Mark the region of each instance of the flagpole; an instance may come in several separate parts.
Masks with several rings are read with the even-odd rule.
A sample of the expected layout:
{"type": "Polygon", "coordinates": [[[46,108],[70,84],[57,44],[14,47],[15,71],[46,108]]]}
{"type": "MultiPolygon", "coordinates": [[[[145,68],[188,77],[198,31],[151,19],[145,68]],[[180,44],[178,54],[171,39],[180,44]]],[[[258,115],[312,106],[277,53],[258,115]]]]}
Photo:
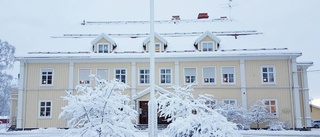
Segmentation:
{"type": "Polygon", "coordinates": [[[148,106],[149,115],[148,118],[149,137],[157,137],[157,105],[155,95],[155,51],[154,32],[154,0],[150,0],[150,42],[149,46],[150,60],[150,98],[148,106]]]}

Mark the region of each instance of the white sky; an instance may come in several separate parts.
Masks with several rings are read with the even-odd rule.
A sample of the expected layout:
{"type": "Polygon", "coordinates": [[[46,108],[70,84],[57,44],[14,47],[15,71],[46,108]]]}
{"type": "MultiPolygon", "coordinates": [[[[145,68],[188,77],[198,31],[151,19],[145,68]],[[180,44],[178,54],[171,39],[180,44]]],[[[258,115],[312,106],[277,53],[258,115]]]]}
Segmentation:
{"type": "MultiPolygon", "coordinates": [[[[16,47],[16,56],[22,55],[29,51],[35,50],[42,46],[53,44],[46,41],[41,41],[41,39],[47,39],[51,36],[61,35],[67,33],[90,33],[83,30],[69,29],[75,26],[81,28],[80,24],[82,20],[98,20],[96,21],[107,20],[111,21],[118,20],[149,20],[149,0],[139,0],[135,1],[129,0],[96,0],[92,1],[84,0],[8,0],[0,0],[0,40],[7,41],[11,44],[16,47]]],[[[320,70],[320,56],[317,57],[320,44],[318,38],[320,19],[320,0],[280,0],[233,0],[236,5],[232,9],[231,16],[240,24],[246,26],[250,26],[252,30],[257,30],[264,33],[265,38],[268,43],[261,43],[261,45],[268,45],[272,48],[286,48],[304,53],[297,61],[312,61],[315,65],[308,70],[320,70]]],[[[228,8],[224,8],[229,0],[155,0],[155,20],[166,19],[171,19],[171,15],[179,15],[184,19],[195,19],[200,12],[205,12],[209,14],[210,18],[218,18],[221,16],[228,16],[228,8]]],[[[309,80],[310,98],[315,99],[320,97],[319,89],[320,85],[318,81],[320,77],[320,71],[308,72],[309,80]]],[[[16,76],[19,69],[17,66],[12,73],[16,76]]],[[[101,32],[105,32],[102,28],[101,32]]]]}

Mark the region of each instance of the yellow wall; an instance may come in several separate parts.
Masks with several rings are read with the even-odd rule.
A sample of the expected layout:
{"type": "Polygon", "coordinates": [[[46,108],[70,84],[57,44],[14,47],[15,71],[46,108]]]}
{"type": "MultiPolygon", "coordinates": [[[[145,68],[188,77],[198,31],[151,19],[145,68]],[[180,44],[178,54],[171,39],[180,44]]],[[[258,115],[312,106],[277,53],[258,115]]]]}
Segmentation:
{"type": "Polygon", "coordinates": [[[311,114],[311,118],[314,120],[320,120],[320,107],[318,106],[310,105],[311,107],[310,108],[311,114]]]}

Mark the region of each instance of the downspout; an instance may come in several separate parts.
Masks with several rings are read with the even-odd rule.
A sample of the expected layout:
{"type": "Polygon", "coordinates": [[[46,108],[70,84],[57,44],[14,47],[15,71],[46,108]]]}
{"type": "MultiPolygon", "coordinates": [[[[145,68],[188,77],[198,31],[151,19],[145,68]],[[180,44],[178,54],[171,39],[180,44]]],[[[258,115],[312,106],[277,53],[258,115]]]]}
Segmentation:
{"type": "Polygon", "coordinates": [[[289,82],[290,98],[291,110],[292,126],[293,130],[295,127],[295,121],[294,117],[295,117],[294,113],[293,98],[292,82],[292,78],[291,73],[292,75],[291,60],[292,60],[291,55],[288,60],[288,67],[289,69],[288,74],[289,82]]]}

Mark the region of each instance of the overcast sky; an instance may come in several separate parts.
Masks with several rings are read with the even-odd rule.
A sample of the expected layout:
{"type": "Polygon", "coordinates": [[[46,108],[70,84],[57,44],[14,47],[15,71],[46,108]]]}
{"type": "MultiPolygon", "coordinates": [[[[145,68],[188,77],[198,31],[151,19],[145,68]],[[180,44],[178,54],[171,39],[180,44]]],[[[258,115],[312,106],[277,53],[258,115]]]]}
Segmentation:
{"type": "MultiPolygon", "coordinates": [[[[61,35],[65,33],[77,33],[70,30],[70,27],[79,25],[82,20],[149,20],[149,0],[85,0],[0,0],[0,39],[8,42],[16,47],[16,56],[25,54],[27,49],[35,49],[40,46],[44,46],[47,44],[38,39],[49,38],[54,35],[61,35]]],[[[311,71],[314,70],[320,70],[320,58],[319,54],[320,46],[319,38],[320,26],[320,0],[233,0],[234,5],[231,11],[231,16],[237,22],[246,26],[250,26],[254,30],[262,31],[270,47],[288,48],[292,50],[300,51],[304,54],[297,61],[313,61],[315,65],[310,68],[308,74],[309,78],[310,98],[314,99],[320,98],[320,94],[319,90],[320,86],[319,80],[320,76],[320,71],[311,71]]],[[[166,19],[171,19],[171,15],[180,15],[181,18],[188,19],[192,19],[196,17],[198,13],[205,12],[209,14],[210,18],[218,18],[222,16],[229,16],[229,11],[227,7],[228,0],[155,0],[155,20],[166,19]]],[[[12,73],[16,76],[19,69],[17,66],[12,73]]]]}

